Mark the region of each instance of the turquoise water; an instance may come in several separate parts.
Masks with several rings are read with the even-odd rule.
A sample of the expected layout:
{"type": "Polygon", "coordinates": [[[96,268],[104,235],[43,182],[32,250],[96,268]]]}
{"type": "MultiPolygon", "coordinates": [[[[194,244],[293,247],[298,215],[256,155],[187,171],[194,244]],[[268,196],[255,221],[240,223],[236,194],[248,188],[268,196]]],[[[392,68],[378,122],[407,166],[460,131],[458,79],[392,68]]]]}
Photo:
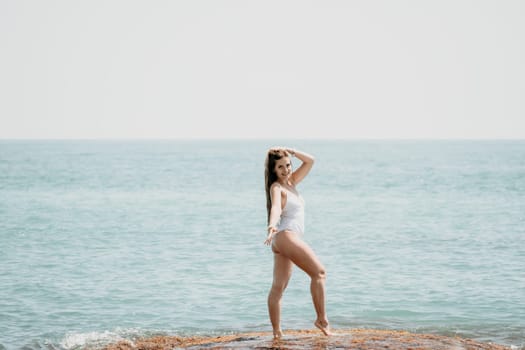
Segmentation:
{"type": "MultiPolygon", "coordinates": [[[[264,244],[266,219],[262,164],[267,147],[284,143],[316,155],[317,161],[309,177],[298,187],[306,201],[306,238],[327,268],[327,309],[334,328],[372,327],[454,335],[524,347],[525,335],[525,141],[276,141],[0,141],[0,349],[72,349],[140,335],[165,334],[215,334],[270,329],[265,301],[272,277],[272,253],[264,244]]],[[[315,316],[308,291],[309,281],[297,268],[283,299],[283,328],[311,328],[315,316]]]]}

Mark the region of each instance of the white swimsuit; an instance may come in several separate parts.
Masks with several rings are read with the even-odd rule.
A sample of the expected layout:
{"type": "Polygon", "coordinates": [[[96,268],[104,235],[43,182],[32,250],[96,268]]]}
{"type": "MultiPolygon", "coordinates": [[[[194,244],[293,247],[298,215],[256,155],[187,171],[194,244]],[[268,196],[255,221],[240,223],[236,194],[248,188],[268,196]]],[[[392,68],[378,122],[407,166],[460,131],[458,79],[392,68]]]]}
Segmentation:
{"type": "Polygon", "coordinates": [[[285,206],[281,213],[281,217],[279,223],[277,227],[278,232],[285,230],[289,230],[299,234],[300,235],[304,234],[304,201],[302,197],[297,193],[295,193],[286,188],[281,186],[287,193],[287,198],[285,206]]]}

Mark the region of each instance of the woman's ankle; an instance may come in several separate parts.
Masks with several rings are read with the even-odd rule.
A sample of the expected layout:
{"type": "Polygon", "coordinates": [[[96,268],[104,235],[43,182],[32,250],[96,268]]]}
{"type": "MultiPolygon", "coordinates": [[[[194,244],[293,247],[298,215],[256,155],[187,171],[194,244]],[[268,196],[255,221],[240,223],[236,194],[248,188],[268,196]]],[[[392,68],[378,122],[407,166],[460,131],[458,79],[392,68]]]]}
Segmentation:
{"type": "Polygon", "coordinates": [[[282,338],[283,334],[282,330],[280,329],[278,330],[274,330],[273,333],[274,339],[278,339],[282,338]]]}
{"type": "Polygon", "coordinates": [[[314,325],[322,331],[324,335],[329,336],[333,334],[330,329],[330,327],[327,318],[318,318],[314,323],[314,325]]]}

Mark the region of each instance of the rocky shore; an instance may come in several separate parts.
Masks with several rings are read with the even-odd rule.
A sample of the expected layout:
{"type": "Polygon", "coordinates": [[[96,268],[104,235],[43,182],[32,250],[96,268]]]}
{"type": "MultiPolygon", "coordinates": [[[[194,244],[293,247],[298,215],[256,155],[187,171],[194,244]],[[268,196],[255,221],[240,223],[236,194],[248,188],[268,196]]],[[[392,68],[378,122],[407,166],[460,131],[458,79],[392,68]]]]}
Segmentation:
{"type": "Polygon", "coordinates": [[[335,330],[333,336],[327,337],[323,335],[317,330],[286,330],[284,338],[278,341],[274,341],[271,333],[265,332],[242,333],[238,334],[213,337],[195,337],[157,336],[129,341],[123,341],[108,345],[103,350],[156,350],[189,349],[282,349],[313,350],[321,349],[398,350],[507,350],[512,348],[501,345],[489,343],[482,343],[469,339],[429,334],[419,334],[401,331],[362,329],[347,329],[345,330],[335,330]]]}

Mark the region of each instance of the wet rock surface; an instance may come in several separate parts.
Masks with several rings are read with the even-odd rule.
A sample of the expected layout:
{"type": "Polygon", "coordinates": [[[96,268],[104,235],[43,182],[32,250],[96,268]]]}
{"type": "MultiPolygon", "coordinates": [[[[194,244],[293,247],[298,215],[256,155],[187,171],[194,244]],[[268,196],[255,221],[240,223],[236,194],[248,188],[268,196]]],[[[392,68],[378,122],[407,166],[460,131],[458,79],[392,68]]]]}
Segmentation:
{"type": "Polygon", "coordinates": [[[274,340],[270,332],[245,333],[212,337],[190,337],[168,336],[156,336],[148,338],[137,339],[133,341],[123,341],[108,345],[103,350],[158,350],[181,349],[297,349],[351,349],[374,350],[378,349],[401,350],[484,350],[509,350],[510,348],[502,345],[487,343],[482,343],[469,339],[429,334],[419,334],[402,331],[359,329],[349,329],[347,330],[334,330],[334,335],[328,337],[323,335],[317,330],[303,330],[285,331],[285,336],[279,340],[274,340]]]}

